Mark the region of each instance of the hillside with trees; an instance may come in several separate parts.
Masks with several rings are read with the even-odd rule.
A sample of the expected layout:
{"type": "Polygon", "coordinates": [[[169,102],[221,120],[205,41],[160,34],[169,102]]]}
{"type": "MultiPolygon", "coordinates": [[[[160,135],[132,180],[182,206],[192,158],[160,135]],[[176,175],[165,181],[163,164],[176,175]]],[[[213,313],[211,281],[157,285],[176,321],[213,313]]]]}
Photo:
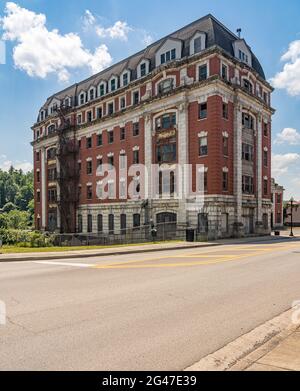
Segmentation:
{"type": "Polygon", "coordinates": [[[0,228],[5,229],[27,229],[32,227],[34,210],[33,189],[33,172],[25,173],[21,170],[16,170],[12,166],[8,172],[0,170],[0,228]]]}

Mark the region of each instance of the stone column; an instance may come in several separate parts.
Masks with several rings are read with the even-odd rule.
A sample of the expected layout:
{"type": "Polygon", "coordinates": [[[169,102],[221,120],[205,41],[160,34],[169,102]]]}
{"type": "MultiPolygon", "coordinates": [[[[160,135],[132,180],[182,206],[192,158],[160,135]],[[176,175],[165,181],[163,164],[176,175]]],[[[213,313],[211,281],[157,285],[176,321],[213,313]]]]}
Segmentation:
{"type": "Polygon", "coordinates": [[[242,224],[242,106],[236,100],[234,111],[234,183],[235,205],[235,216],[234,231],[234,235],[238,237],[242,236],[243,227],[242,224]]]}
{"type": "Polygon", "coordinates": [[[257,128],[257,145],[256,143],[257,150],[257,154],[256,158],[257,162],[257,184],[256,182],[257,188],[257,206],[256,227],[257,233],[261,233],[260,232],[262,228],[262,163],[263,165],[262,158],[262,123],[263,119],[261,114],[258,115],[257,128]]]}
{"type": "MultiPolygon", "coordinates": [[[[145,178],[146,182],[146,197],[149,201],[148,207],[147,205],[148,210],[145,214],[148,220],[155,217],[152,214],[152,153],[153,155],[152,146],[152,131],[153,133],[152,114],[146,114],[144,118],[145,120],[145,160],[146,174],[145,178]]],[[[147,222],[144,223],[149,223],[149,221],[147,222]]]]}
{"type": "Polygon", "coordinates": [[[42,218],[42,225],[41,227],[45,232],[47,224],[46,217],[46,207],[47,193],[46,174],[46,166],[47,162],[46,155],[46,151],[44,147],[41,150],[41,168],[42,194],[41,200],[42,206],[41,204],[42,218]]]}
{"type": "Polygon", "coordinates": [[[188,102],[184,102],[179,105],[178,110],[178,143],[177,147],[178,153],[178,162],[180,169],[180,177],[179,183],[181,183],[181,189],[179,189],[179,202],[178,219],[178,223],[184,224],[188,221],[187,208],[187,200],[185,194],[185,190],[189,188],[189,179],[188,172],[186,172],[185,167],[189,162],[188,151],[188,102]]]}

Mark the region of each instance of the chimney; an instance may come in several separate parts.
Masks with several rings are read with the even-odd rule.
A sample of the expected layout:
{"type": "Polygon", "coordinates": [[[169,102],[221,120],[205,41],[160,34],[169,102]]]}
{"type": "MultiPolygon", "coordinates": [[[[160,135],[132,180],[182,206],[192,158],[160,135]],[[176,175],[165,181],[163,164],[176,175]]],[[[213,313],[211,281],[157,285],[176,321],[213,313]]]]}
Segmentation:
{"type": "Polygon", "coordinates": [[[242,29],[240,28],[237,29],[237,34],[240,39],[241,37],[241,35],[242,29]]]}

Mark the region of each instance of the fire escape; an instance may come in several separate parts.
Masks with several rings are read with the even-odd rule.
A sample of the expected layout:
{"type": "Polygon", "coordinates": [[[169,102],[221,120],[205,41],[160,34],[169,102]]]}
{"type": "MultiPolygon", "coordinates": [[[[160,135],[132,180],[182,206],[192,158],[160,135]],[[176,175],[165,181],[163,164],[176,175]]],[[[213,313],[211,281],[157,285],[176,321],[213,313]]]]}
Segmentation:
{"type": "Polygon", "coordinates": [[[70,114],[71,108],[64,106],[62,106],[56,110],[60,119],[60,125],[57,130],[58,138],[57,158],[59,163],[59,168],[57,180],[59,185],[60,190],[58,198],[58,207],[60,214],[60,225],[61,233],[76,233],[76,213],[79,201],[79,182],[80,176],[78,163],[79,149],[76,137],[76,126],[73,118],[67,118],[67,115],[70,114]]]}

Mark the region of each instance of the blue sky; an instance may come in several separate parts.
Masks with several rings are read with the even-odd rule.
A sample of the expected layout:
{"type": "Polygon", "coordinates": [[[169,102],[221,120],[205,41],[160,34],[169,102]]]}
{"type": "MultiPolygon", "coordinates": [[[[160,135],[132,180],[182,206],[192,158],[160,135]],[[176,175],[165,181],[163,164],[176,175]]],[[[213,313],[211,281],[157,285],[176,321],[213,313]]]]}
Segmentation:
{"type": "Polygon", "coordinates": [[[31,141],[31,126],[36,119],[39,108],[51,94],[90,75],[93,70],[119,60],[143,48],[146,42],[150,42],[168,34],[202,16],[210,12],[234,32],[240,26],[243,30],[242,34],[261,62],[268,79],[274,78],[273,82],[277,87],[273,97],[273,105],[277,111],[273,119],[273,158],[274,176],[287,190],[286,197],[293,195],[300,200],[300,29],[299,21],[300,9],[300,0],[289,0],[288,3],[271,0],[245,2],[238,0],[191,0],[179,1],[153,0],[146,2],[135,0],[87,0],[83,1],[71,0],[20,0],[8,5],[7,1],[0,0],[0,17],[9,16],[4,11],[10,9],[10,19],[3,19],[0,29],[0,37],[5,38],[6,52],[6,64],[0,66],[0,132],[1,136],[0,153],[0,167],[7,168],[10,162],[18,167],[29,168],[32,160],[31,141]],[[52,49],[46,45],[41,47],[38,41],[44,35],[59,40],[61,52],[57,54],[67,63],[62,70],[53,60],[52,49]],[[42,33],[28,35],[29,27],[25,23],[35,23],[42,33]],[[66,45],[75,44],[74,57],[68,58],[66,45]],[[74,33],[67,39],[60,39],[70,33],[74,33]],[[100,47],[97,57],[94,51],[100,47]],[[44,59],[40,64],[39,56],[44,59]],[[51,34],[55,28],[59,31],[51,34]],[[74,34],[78,35],[79,44],[74,34]]]}

